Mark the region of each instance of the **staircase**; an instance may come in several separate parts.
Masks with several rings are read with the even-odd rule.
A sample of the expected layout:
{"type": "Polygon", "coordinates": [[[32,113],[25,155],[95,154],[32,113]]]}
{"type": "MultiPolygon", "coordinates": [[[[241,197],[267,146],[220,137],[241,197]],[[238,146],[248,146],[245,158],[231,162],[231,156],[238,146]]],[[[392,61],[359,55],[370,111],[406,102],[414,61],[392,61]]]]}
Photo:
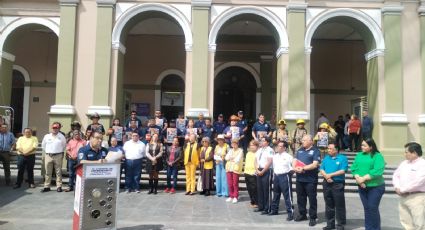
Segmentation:
{"type": "MultiPolygon", "coordinates": [[[[386,187],[386,193],[391,194],[396,193],[392,185],[392,176],[397,167],[386,167],[384,174],[385,183],[386,187]]],[[[345,189],[346,193],[357,193],[358,189],[354,179],[350,171],[348,171],[346,175],[346,184],[345,189]]],[[[41,175],[42,160],[42,151],[40,146],[36,152],[36,161],[34,169],[34,175],[41,175]]],[[[179,189],[185,189],[185,173],[184,168],[178,172],[178,179],[177,181],[179,189]]],[[[142,188],[146,188],[148,183],[148,174],[144,170],[145,161],[143,161],[141,182],[142,188]]],[[[165,187],[166,183],[166,170],[160,172],[159,177],[159,183],[161,187],[165,187]]],[[[17,174],[16,156],[12,157],[11,164],[11,170],[12,176],[16,176],[17,174]]],[[[352,163],[356,154],[357,153],[351,152],[342,152],[347,156],[349,163],[350,167],[352,163]]],[[[239,180],[239,186],[240,190],[246,190],[245,178],[242,174],[239,180]]],[[[319,175],[319,179],[318,192],[322,192],[322,183],[323,179],[321,175],[319,175]]],[[[0,164],[0,172],[3,176],[3,166],[4,165],[0,164]]],[[[124,184],[124,173],[121,176],[121,184],[124,184]]],[[[292,179],[293,183],[293,187],[295,190],[295,175],[292,179]]],[[[64,183],[68,183],[68,177],[63,178],[64,183]]],[[[66,170],[63,170],[64,174],[67,174],[66,170]]],[[[199,169],[196,173],[199,174],[199,169]]],[[[62,167],[65,168],[65,166],[62,167]]]]}

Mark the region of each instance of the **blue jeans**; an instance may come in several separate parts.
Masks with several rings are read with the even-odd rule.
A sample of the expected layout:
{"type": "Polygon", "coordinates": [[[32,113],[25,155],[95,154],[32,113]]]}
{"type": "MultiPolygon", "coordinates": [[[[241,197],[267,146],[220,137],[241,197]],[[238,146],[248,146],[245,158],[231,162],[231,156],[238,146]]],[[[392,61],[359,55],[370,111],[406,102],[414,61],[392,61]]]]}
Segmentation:
{"type": "Polygon", "coordinates": [[[74,188],[76,177],[76,171],[75,167],[77,164],[78,163],[77,160],[68,159],[67,165],[69,173],[69,188],[74,188]]]}
{"type": "Polygon", "coordinates": [[[379,209],[379,205],[382,197],[385,191],[385,185],[379,185],[381,186],[371,187],[366,187],[365,189],[359,188],[359,194],[364,208],[365,230],[379,230],[381,229],[381,225],[379,209]]]}
{"type": "Polygon", "coordinates": [[[177,185],[177,182],[178,168],[175,164],[174,166],[168,166],[167,169],[167,188],[172,188],[176,189],[177,185]],[[171,184],[171,175],[173,178],[173,187],[171,184]]]}
{"type": "Polygon", "coordinates": [[[229,196],[227,181],[226,172],[223,163],[216,165],[216,195],[219,196],[229,196]]]}
{"type": "Polygon", "coordinates": [[[142,159],[133,159],[135,160],[126,159],[125,179],[125,183],[128,190],[139,190],[140,188],[139,181],[140,183],[141,173],[142,159]]]}

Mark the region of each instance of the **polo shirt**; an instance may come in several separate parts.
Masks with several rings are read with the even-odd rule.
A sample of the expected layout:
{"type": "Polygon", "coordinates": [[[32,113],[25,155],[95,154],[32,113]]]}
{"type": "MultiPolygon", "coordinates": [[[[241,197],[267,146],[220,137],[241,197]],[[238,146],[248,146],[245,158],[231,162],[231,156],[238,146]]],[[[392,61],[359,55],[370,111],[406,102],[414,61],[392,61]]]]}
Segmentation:
{"type": "Polygon", "coordinates": [[[65,149],[66,145],[66,138],[60,133],[59,133],[55,136],[51,133],[45,135],[42,141],[42,147],[45,152],[46,153],[50,154],[54,154],[63,153],[65,149]]]}
{"type": "MultiPolygon", "coordinates": [[[[273,154],[274,152],[272,148],[268,146],[266,147],[262,147],[258,149],[256,153],[256,157],[259,169],[260,168],[264,168],[267,163],[269,158],[273,158],[273,154]]],[[[270,165],[270,168],[274,167],[272,166],[274,165],[270,165]]]]}
{"type": "MultiPolygon", "coordinates": [[[[38,141],[37,137],[33,136],[29,137],[29,138],[25,136],[21,136],[20,138],[19,136],[17,143],[16,142],[16,147],[17,149],[21,149],[21,147],[24,152],[27,152],[32,149],[34,149],[38,147],[38,141]]],[[[35,154],[35,151],[31,153],[31,154],[35,154]]],[[[20,151],[19,154],[21,154],[20,151]]]]}
{"type": "Polygon", "coordinates": [[[202,136],[205,137],[209,137],[210,139],[210,141],[212,141],[213,135],[215,132],[215,130],[213,126],[207,127],[208,126],[204,126],[202,129],[202,136]]]}
{"type": "MultiPolygon", "coordinates": [[[[333,157],[329,155],[326,156],[321,163],[320,170],[324,170],[327,174],[336,172],[337,171],[343,170],[346,172],[348,169],[348,161],[346,156],[342,154],[338,154],[334,157],[333,157]]],[[[341,183],[345,181],[345,174],[341,175],[340,175],[332,177],[333,182],[337,182],[341,183]]]]}
{"type": "Polygon", "coordinates": [[[284,153],[275,153],[273,156],[273,170],[276,175],[283,174],[289,173],[292,169],[292,165],[293,157],[289,154],[286,152],[282,152],[284,153]]]}
{"type": "Polygon", "coordinates": [[[242,129],[246,128],[248,124],[248,123],[246,119],[243,119],[237,122],[237,126],[241,128],[242,129]]]}
{"type": "Polygon", "coordinates": [[[254,125],[252,129],[252,132],[253,130],[255,134],[258,139],[258,132],[266,132],[268,134],[270,132],[271,128],[269,124],[265,122],[264,123],[260,123],[258,120],[254,125]]]}
{"type": "MultiPolygon", "coordinates": [[[[307,150],[303,147],[298,150],[295,156],[296,159],[302,162],[306,165],[312,164],[314,160],[315,161],[318,161],[320,164],[320,151],[314,146],[307,150]]],[[[297,173],[296,178],[296,180],[300,182],[304,182],[317,183],[318,181],[318,168],[315,169],[306,171],[303,173],[297,173]]]]}
{"type": "Polygon", "coordinates": [[[213,125],[215,130],[216,130],[217,134],[222,134],[227,125],[226,122],[222,121],[224,122],[220,122],[216,121],[213,125]]]}
{"type": "Polygon", "coordinates": [[[200,121],[202,120],[198,120],[194,123],[194,127],[197,128],[201,128],[205,127],[205,120],[200,121]]]}
{"type": "Polygon", "coordinates": [[[94,161],[101,159],[104,159],[108,152],[106,148],[102,147],[97,151],[96,151],[92,149],[90,144],[88,144],[85,146],[80,148],[78,152],[78,162],[79,164],[81,160],[85,160],[94,161]]]}

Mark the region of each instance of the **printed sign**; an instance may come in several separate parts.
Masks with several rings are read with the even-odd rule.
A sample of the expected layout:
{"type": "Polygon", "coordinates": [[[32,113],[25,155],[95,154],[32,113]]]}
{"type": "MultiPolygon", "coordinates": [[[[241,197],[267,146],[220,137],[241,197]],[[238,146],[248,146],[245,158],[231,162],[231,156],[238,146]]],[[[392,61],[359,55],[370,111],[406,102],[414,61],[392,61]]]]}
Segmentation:
{"type": "Polygon", "coordinates": [[[174,138],[177,136],[177,128],[167,128],[166,141],[168,143],[172,143],[174,138]]]}
{"type": "Polygon", "coordinates": [[[233,127],[230,127],[231,136],[231,140],[238,139],[240,138],[240,134],[239,130],[240,131],[239,127],[235,126],[231,126],[233,127]]]}
{"type": "Polygon", "coordinates": [[[117,176],[118,174],[116,165],[99,165],[93,166],[95,165],[89,165],[91,166],[87,166],[85,170],[85,177],[89,179],[92,178],[113,178],[117,176]]]}
{"type": "Polygon", "coordinates": [[[320,147],[327,147],[328,145],[328,132],[319,132],[318,135],[317,146],[320,147]]]}
{"type": "Polygon", "coordinates": [[[112,127],[114,131],[114,136],[116,137],[117,141],[122,141],[123,139],[123,127],[119,126],[114,126],[112,127]]]}

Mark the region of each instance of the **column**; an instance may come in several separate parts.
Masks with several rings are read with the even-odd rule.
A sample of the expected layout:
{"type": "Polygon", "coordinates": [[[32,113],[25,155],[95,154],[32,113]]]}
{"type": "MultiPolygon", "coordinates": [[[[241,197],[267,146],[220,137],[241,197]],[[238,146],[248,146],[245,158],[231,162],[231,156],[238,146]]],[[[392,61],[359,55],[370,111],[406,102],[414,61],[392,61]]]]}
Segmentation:
{"type": "Polygon", "coordinates": [[[420,143],[425,143],[425,90],[425,1],[421,1],[421,4],[418,10],[420,22],[420,33],[421,35],[420,40],[421,52],[420,50],[421,62],[421,78],[422,82],[421,86],[422,90],[422,113],[419,117],[420,133],[420,143]]]}
{"type": "Polygon", "coordinates": [[[112,116],[113,115],[110,103],[111,99],[110,89],[111,71],[111,57],[112,53],[111,50],[114,9],[116,0],[96,0],[97,4],[97,13],[96,36],[95,59],[94,79],[93,102],[93,106],[88,107],[88,115],[92,114],[96,112],[102,117],[101,121],[105,127],[108,127],[112,116]]]}
{"type": "Polygon", "coordinates": [[[208,75],[208,44],[209,22],[209,12],[211,5],[211,0],[192,0],[192,30],[193,34],[192,59],[192,75],[187,80],[187,89],[191,88],[191,104],[187,111],[187,117],[197,117],[199,113],[203,113],[207,117],[213,116],[209,110],[209,101],[208,94],[209,96],[208,75]]]}
{"type": "MultiPolygon", "coordinates": [[[[13,65],[15,60],[15,56],[5,51],[0,51],[0,105],[9,106],[10,106],[12,89],[12,83],[13,65]]],[[[5,49],[5,47],[2,48],[5,49]]]]}
{"type": "Polygon", "coordinates": [[[62,124],[64,133],[65,132],[69,131],[71,123],[75,115],[75,109],[73,103],[74,64],[75,60],[75,45],[76,25],[77,7],[81,0],[60,0],[60,30],[58,42],[57,76],[56,77],[56,92],[55,105],[51,106],[49,114],[49,122],[59,121],[62,124]]]}
{"type": "Polygon", "coordinates": [[[125,117],[124,110],[124,105],[125,103],[123,87],[124,60],[124,56],[126,52],[126,48],[122,43],[118,42],[112,44],[112,57],[111,80],[111,95],[112,101],[111,105],[114,115],[124,121],[125,117]]]}
{"type": "Polygon", "coordinates": [[[307,81],[309,81],[310,76],[306,76],[305,67],[306,63],[304,41],[306,26],[306,13],[307,3],[298,2],[289,3],[287,7],[287,25],[289,41],[289,49],[288,84],[288,95],[287,108],[284,108],[284,117],[287,121],[289,125],[289,129],[295,128],[295,119],[305,119],[308,127],[308,119],[309,119],[306,105],[309,97],[310,90],[307,86],[307,81]]]}
{"type": "MultiPolygon", "coordinates": [[[[261,56],[260,68],[261,82],[261,111],[265,116],[267,120],[271,120],[272,110],[272,81],[273,73],[272,75],[273,65],[273,56],[266,55],[262,55],[264,56],[261,56]]],[[[276,91],[277,95],[278,93],[277,87],[276,87],[276,91]]],[[[276,120],[280,119],[277,116],[276,120]]],[[[278,86],[279,82],[277,82],[278,86]]]]}
{"type": "MultiPolygon", "coordinates": [[[[387,4],[382,8],[383,18],[383,25],[385,44],[386,48],[385,53],[384,93],[385,100],[383,112],[381,115],[382,134],[381,132],[379,143],[381,151],[385,153],[386,159],[390,164],[400,160],[399,154],[403,151],[403,147],[407,140],[407,117],[404,113],[403,84],[402,46],[401,35],[401,15],[403,10],[403,6],[394,4],[387,4]]],[[[380,124],[378,124],[375,119],[375,127],[380,124]]]]}

